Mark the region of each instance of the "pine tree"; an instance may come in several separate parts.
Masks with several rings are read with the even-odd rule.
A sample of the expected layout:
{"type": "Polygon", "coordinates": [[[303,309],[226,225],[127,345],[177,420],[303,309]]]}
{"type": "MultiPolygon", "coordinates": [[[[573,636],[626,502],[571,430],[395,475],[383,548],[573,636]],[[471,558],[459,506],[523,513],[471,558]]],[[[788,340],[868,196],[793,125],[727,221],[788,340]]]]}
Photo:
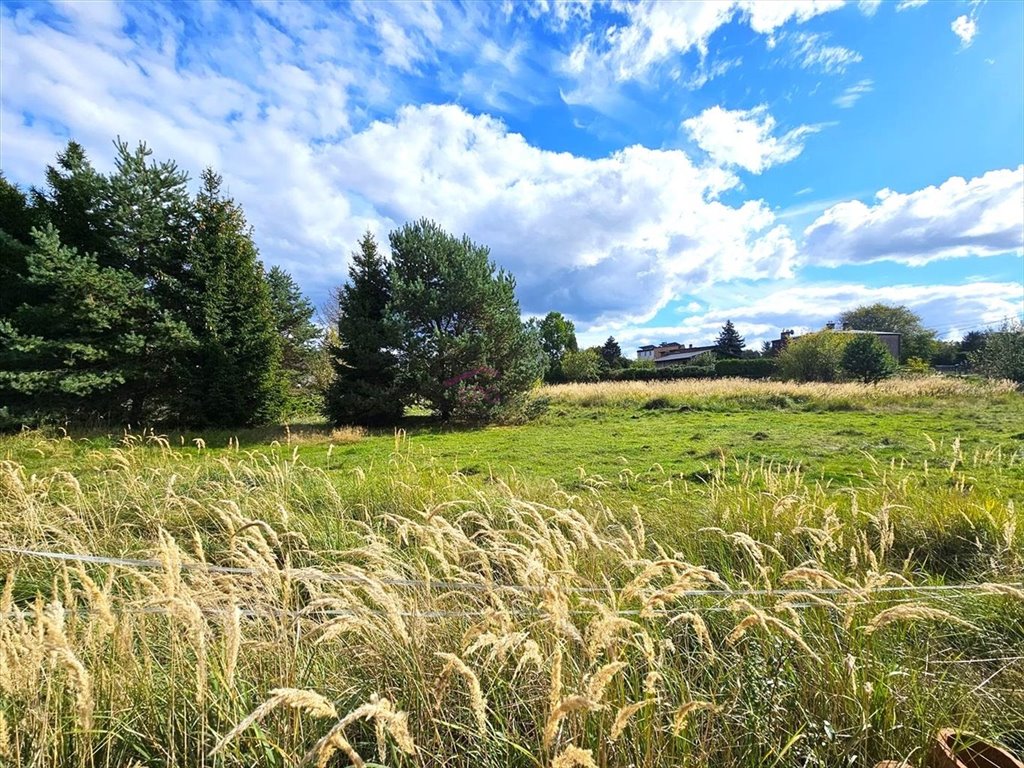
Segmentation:
{"type": "Polygon", "coordinates": [[[203,321],[196,330],[198,349],[190,396],[193,404],[189,419],[204,423],[237,426],[267,423],[279,415],[283,397],[283,381],[280,368],[281,348],[268,289],[250,229],[239,206],[221,193],[222,178],[208,168],[202,175],[203,186],[195,200],[196,221],[192,239],[190,259],[199,293],[199,315],[203,321]]]}
{"type": "Polygon", "coordinates": [[[610,336],[601,348],[600,353],[605,365],[609,368],[613,368],[620,367],[623,359],[622,351],[620,346],[614,337],[610,336]]]}
{"type": "Polygon", "coordinates": [[[146,301],[141,283],[129,273],[99,265],[95,256],[62,245],[57,230],[50,224],[34,233],[34,245],[28,253],[25,283],[38,300],[18,306],[7,321],[0,319],[0,400],[14,413],[49,418],[100,418],[119,421],[131,376],[144,349],[145,338],[139,333],[137,318],[146,301]]]}
{"type": "Polygon", "coordinates": [[[739,335],[734,326],[731,320],[727,320],[717,340],[715,347],[715,352],[724,357],[733,358],[737,358],[741,357],[745,344],[744,338],[739,335]]]}
{"type": "Polygon", "coordinates": [[[397,371],[395,327],[388,317],[387,310],[391,295],[387,266],[371,233],[367,232],[359,242],[359,249],[353,253],[348,282],[339,292],[337,334],[337,345],[334,350],[335,376],[326,399],[327,413],[334,423],[373,425],[392,423],[402,416],[403,402],[396,386],[397,371]]]}
{"type": "Polygon", "coordinates": [[[275,321],[282,349],[281,367],[285,374],[291,395],[295,397],[314,388],[314,368],[322,333],[313,321],[315,311],[313,306],[303,295],[298,285],[290,274],[279,266],[274,266],[267,272],[265,277],[275,317],[275,321]]]}
{"type": "Polygon", "coordinates": [[[25,193],[5,178],[0,171],[0,319],[10,316],[19,304],[33,302],[33,298],[28,292],[28,286],[25,280],[27,273],[27,258],[33,243],[31,229],[41,223],[38,213],[29,203],[25,193]]]}
{"type": "Polygon", "coordinates": [[[194,370],[190,367],[197,351],[196,326],[202,316],[195,270],[190,261],[189,239],[194,227],[192,201],[187,189],[187,176],[171,161],[151,162],[152,151],[142,142],[133,151],[119,139],[114,172],[107,181],[107,197],[103,207],[105,231],[109,232],[109,260],[141,282],[144,301],[133,325],[143,344],[127,375],[126,420],[142,423],[154,420],[189,420],[192,403],[189,398],[194,370]]]}
{"type": "Polygon", "coordinates": [[[543,371],[543,356],[537,334],[524,327],[515,295],[515,278],[491,262],[488,249],[471,241],[468,237],[456,238],[433,222],[425,219],[406,225],[390,235],[393,264],[391,272],[392,308],[398,322],[397,348],[403,389],[424,399],[444,419],[459,415],[458,410],[472,411],[475,418],[489,418],[500,411],[512,409],[543,371]]]}

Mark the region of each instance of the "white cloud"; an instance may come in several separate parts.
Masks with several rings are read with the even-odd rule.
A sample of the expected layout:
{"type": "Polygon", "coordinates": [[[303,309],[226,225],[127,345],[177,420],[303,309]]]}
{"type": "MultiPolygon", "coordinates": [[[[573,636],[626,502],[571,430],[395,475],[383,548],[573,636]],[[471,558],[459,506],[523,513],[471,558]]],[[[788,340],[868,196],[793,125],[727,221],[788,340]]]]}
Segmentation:
{"type": "Polygon", "coordinates": [[[841,46],[828,44],[828,34],[796,33],[782,38],[790,47],[788,59],[804,69],[821,71],[827,74],[842,74],[851,66],[861,62],[863,57],[860,53],[841,46]]]}
{"type": "Polygon", "coordinates": [[[684,121],[683,125],[698,145],[718,164],[739,166],[753,173],[760,173],[773,165],[791,160],[802,152],[806,136],[820,130],[818,126],[802,125],[778,136],[774,135],[777,120],[768,113],[766,104],[748,110],[727,110],[717,106],[706,109],[699,115],[684,121]]]}
{"type": "Polygon", "coordinates": [[[721,169],[696,167],[683,151],[629,147],[604,158],[592,159],[538,149],[491,117],[473,115],[454,105],[404,107],[393,121],[378,121],[334,147],[323,159],[332,176],[386,217],[387,226],[420,216],[432,217],[451,231],[464,233],[491,246],[493,257],[516,275],[525,311],[538,313],[557,308],[584,324],[646,318],[678,294],[683,286],[707,285],[745,275],[778,276],[788,274],[795,247],[787,229],[776,225],[772,213],[758,200],[733,208],[715,199],[737,181],[721,169]]]}
{"type": "Polygon", "coordinates": [[[881,4],[881,0],[858,0],[858,8],[865,16],[872,17],[876,14],[881,4]]]}
{"type": "Polygon", "coordinates": [[[857,83],[848,87],[837,97],[833,101],[834,104],[845,109],[852,108],[861,97],[873,91],[873,81],[870,79],[863,79],[857,83]]]}
{"type": "Polygon", "coordinates": [[[805,230],[804,255],[809,262],[830,265],[888,260],[914,265],[921,265],[937,259],[972,255],[985,256],[1007,253],[1024,253],[1024,165],[1014,169],[995,170],[969,180],[954,176],[937,187],[932,186],[907,194],[900,194],[887,189],[878,193],[872,207],[858,201],[843,202],[828,209],[805,230]]]}
{"type": "Polygon", "coordinates": [[[951,28],[955,35],[960,39],[961,43],[964,48],[969,47],[972,43],[978,31],[977,24],[973,16],[961,15],[952,22],[951,28]]]}
{"type": "Polygon", "coordinates": [[[926,4],[929,0],[900,0],[896,5],[896,11],[899,12],[920,7],[926,4]]]}
{"type": "Polygon", "coordinates": [[[623,17],[623,23],[608,24],[604,29],[589,31],[564,59],[563,70],[577,81],[576,87],[563,95],[568,103],[600,104],[609,98],[607,92],[615,83],[647,79],[653,70],[679,56],[695,49],[703,59],[708,53],[709,40],[720,28],[737,18],[742,19],[755,33],[769,35],[791,21],[800,23],[842,6],[844,0],[774,0],[770,3],[751,0],[709,0],[685,2],[631,2],[612,0],[611,10],[623,17]]]}
{"type": "Polygon", "coordinates": [[[822,328],[826,322],[836,320],[842,312],[863,305],[880,302],[907,306],[921,317],[924,325],[943,338],[958,338],[969,330],[998,325],[1006,318],[1019,317],[1024,299],[1024,288],[1020,283],[983,281],[969,282],[959,285],[905,284],[886,286],[869,286],[858,283],[828,283],[811,285],[791,282],[722,286],[713,290],[708,297],[709,310],[702,312],[698,309],[675,325],[640,327],[628,325],[606,325],[580,336],[582,344],[598,343],[613,333],[625,351],[634,352],[636,346],[668,340],[697,345],[712,343],[726,320],[731,319],[749,347],[754,349],[763,340],[777,338],[782,329],[791,328],[800,333],[822,328]]]}

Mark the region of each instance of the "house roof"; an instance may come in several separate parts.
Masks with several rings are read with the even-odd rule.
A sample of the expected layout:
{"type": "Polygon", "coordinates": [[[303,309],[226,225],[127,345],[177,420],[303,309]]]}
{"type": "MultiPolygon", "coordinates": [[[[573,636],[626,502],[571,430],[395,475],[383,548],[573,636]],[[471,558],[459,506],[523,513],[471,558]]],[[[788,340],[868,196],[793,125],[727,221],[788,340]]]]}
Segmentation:
{"type": "Polygon", "coordinates": [[[684,351],[661,356],[655,362],[673,361],[688,360],[710,351],[714,347],[704,347],[698,348],[688,349],[684,351]]]}

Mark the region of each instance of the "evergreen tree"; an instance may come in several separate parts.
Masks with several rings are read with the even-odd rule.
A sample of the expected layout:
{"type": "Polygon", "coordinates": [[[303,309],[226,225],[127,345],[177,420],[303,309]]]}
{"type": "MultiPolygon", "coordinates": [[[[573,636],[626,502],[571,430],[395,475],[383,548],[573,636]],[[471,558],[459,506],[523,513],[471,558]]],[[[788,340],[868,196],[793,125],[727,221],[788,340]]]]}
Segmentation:
{"type": "Polygon", "coordinates": [[[318,344],[323,334],[313,321],[315,311],[313,305],[305,298],[293,277],[279,266],[274,266],[265,275],[282,351],[282,368],[285,374],[291,395],[296,396],[315,387],[313,370],[318,352],[318,344]]]}
{"type": "Polygon", "coordinates": [[[222,178],[208,168],[202,175],[203,186],[195,200],[195,228],[191,243],[190,259],[199,289],[199,311],[202,322],[196,331],[198,342],[197,366],[191,378],[192,418],[204,423],[232,426],[244,426],[269,422],[279,415],[283,393],[283,381],[280,368],[281,348],[268,288],[249,227],[239,206],[221,193],[222,178]]]}
{"type": "Polygon", "coordinates": [[[876,336],[872,334],[855,334],[847,343],[843,351],[841,366],[846,373],[866,383],[876,382],[893,374],[896,369],[896,363],[885,344],[876,336]]]}
{"type": "Polygon", "coordinates": [[[368,231],[359,242],[359,250],[353,253],[348,282],[339,292],[338,308],[337,341],[334,351],[335,375],[326,399],[327,414],[335,423],[374,425],[394,422],[402,416],[403,402],[396,388],[397,370],[395,330],[387,315],[391,292],[386,264],[373,236],[368,231]]]}
{"type": "Polygon", "coordinates": [[[190,418],[191,365],[197,349],[196,328],[202,317],[196,274],[190,261],[189,239],[194,229],[192,200],[187,190],[187,176],[171,161],[151,162],[152,151],[142,142],[133,151],[119,139],[114,173],[108,180],[108,196],[104,208],[110,256],[118,268],[126,270],[141,282],[144,301],[133,321],[135,332],[144,340],[127,376],[126,419],[136,422],[190,418]]]}
{"type": "Polygon", "coordinates": [[[109,219],[108,205],[110,192],[108,179],[95,170],[81,145],[74,141],[69,141],[62,152],[58,152],[55,166],[48,166],[45,173],[46,187],[42,190],[33,190],[33,204],[42,220],[48,221],[58,230],[62,243],[83,253],[94,254],[100,266],[123,266],[111,251],[112,223],[109,219]]]}
{"type": "Polygon", "coordinates": [[[623,357],[621,347],[611,335],[600,349],[600,354],[607,369],[621,367],[623,361],[623,357]]]}
{"type": "Polygon", "coordinates": [[[27,294],[28,288],[25,279],[27,272],[27,257],[34,241],[30,233],[33,227],[40,223],[37,211],[29,205],[27,197],[18,187],[10,183],[0,171],[0,319],[10,316],[18,305],[25,302],[32,303],[34,298],[27,294]]]}
{"type": "Polygon", "coordinates": [[[745,344],[744,338],[739,335],[734,326],[731,320],[727,320],[720,333],[717,340],[714,351],[722,357],[733,358],[737,358],[741,357],[745,344]]]}
{"type": "Polygon", "coordinates": [[[444,419],[450,418],[462,402],[485,400],[495,411],[511,407],[543,373],[543,358],[538,337],[521,322],[513,277],[490,261],[488,248],[472,242],[468,237],[456,238],[431,221],[425,219],[404,226],[390,235],[393,263],[391,271],[392,310],[398,322],[397,349],[403,390],[420,396],[444,419]]]}
{"type": "Polygon", "coordinates": [[[140,308],[146,303],[141,282],[127,272],[99,265],[94,254],[84,254],[61,244],[57,230],[51,225],[35,231],[34,245],[28,253],[25,284],[39,300],[19,305],[7,320],[0,319],[0,399],[13,413],[49,417],[118,419],[130,381],[146,342],[137,325],[140,308]]]}

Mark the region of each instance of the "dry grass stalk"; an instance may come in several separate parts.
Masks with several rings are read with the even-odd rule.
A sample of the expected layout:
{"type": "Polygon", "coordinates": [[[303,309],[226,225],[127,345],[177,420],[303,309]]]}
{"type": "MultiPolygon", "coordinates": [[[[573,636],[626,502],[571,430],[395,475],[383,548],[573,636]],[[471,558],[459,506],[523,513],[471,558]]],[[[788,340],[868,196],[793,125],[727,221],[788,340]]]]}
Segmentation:
{"type": "Polygon", "coordinates": [[[610,732],[609,741],[613,743],[620,737],[628,725],[634,715],[641,709],[652,703],[654,703],[650,699],[624,706],[617,713],[610,732]]]}
{"type": "Polygon", "coordinates": [[[466,681],[470,696],[470,706],[475,718],[478,730],[483,735],[487,730],[487,704],[477,674],[458,656],[451,653],[437,652],[436,656],[446,661],[446,667],[442,670],[439,680],[439,686],[451,671],[455,671],[466,681]]]}
{"type": "Polygon", "coordinates": [[[687,622],[692,626],[695,634],[701,647],[708,659],[713,661],[716,657],[716,655],[710,633],[702,617],[698,614],[691,612],[684,612],[673,617],[668,623],[669,626],[678,622],[687,622]]]}
{"type": "Polygon", "coordinates": [[[918,604],[903,604],[886,609],[875,615],[864,627],[865,633],[869,635],[891,624],[899,622],[930,621],[937,621],[946,622],[969,629],[978,630],[977,626],[952,614],[947,611],[918,604]]]}
{"type": "Polygon", "coordinates": [[[1024,600],[1024,589],[1019,588],[1011,585],[994,583],[985,583],[980,586],[980,591],[990,594],[1001,595],[1015,598],[1020,600],[1024,600]]]}
{"type": "Polygon", "coordinates": [[[593,755],[591,750],[586,750],[570,745],[560,752],[554,759],[551,764],[551,768],[598,768],[597,764],[594,760],[593,755]]]}
{"type": "Polygon", "coordinates": [[[550,750],[556,738],[559,726],[564,718],[571,713],[579,711],[588,711],[600,707],[585,695],[572,695],[563,699],[550,713],[543,732],[543,745],[545,750],[550,750]]]}
{"type": "Polygon", "coordinates": [[[305,689],[279,688],[270,691],[271,696],[227,733],[214,747],[210,753],[211,757],[221,751],[241,733],[275,709],[282,706],[303,711],[314,717],[323,718],[337,718],[338,714],[333,704],[317,692],[305,689]]]}
{"type": "Polygon", "coordinates": [[[364,762],[345,737],[344,730],[350,724],[361,719],[374,721],[378,736],[378,750],[383,752],[382,736],[380,725],[392,738],[401,751],[407,754],[415,754],[417,748],[408,730],[407,713],[396,711],[389,699],[373,695],[368,702],[361,705],[337,722],[325,736],[316,743],[303,759],[303,763],[315,762],[318,768],[324,768],[336,752],[343,752],[355,766],[363,766],[364,762]]]}
{"type": "Polygon", "coordinates": [[[594,673],[587,685],[586,697],[598,707],[603,698],[605,690],[615,675],[628,665],[624,662],[611,662],[604,665],[594,673]]]}
{"type": "Polygon", "coordinates": [[[679,735],[685,726],[691,714],[700,711],[708,711],[714,713],[719,712],[721,708],[708,701],[695,701],[687,702],[680,706],[677,710],[673,718],[672,730],[675,735],[679,735]]]}
{"type": "Polygon", "coordinates": [[[746,610],[749,615],[742,619],[727,637],[724,643],[728,646],[734,646],[749,629],[759,626],[767,631],[776,631],[792,641],[814,660],[820,662],[821,658],[808,646],[799,632],[775,617],[771,616],[756,608],[745,600],[738,600],[732,606],[733,610],[746,610]]]}

